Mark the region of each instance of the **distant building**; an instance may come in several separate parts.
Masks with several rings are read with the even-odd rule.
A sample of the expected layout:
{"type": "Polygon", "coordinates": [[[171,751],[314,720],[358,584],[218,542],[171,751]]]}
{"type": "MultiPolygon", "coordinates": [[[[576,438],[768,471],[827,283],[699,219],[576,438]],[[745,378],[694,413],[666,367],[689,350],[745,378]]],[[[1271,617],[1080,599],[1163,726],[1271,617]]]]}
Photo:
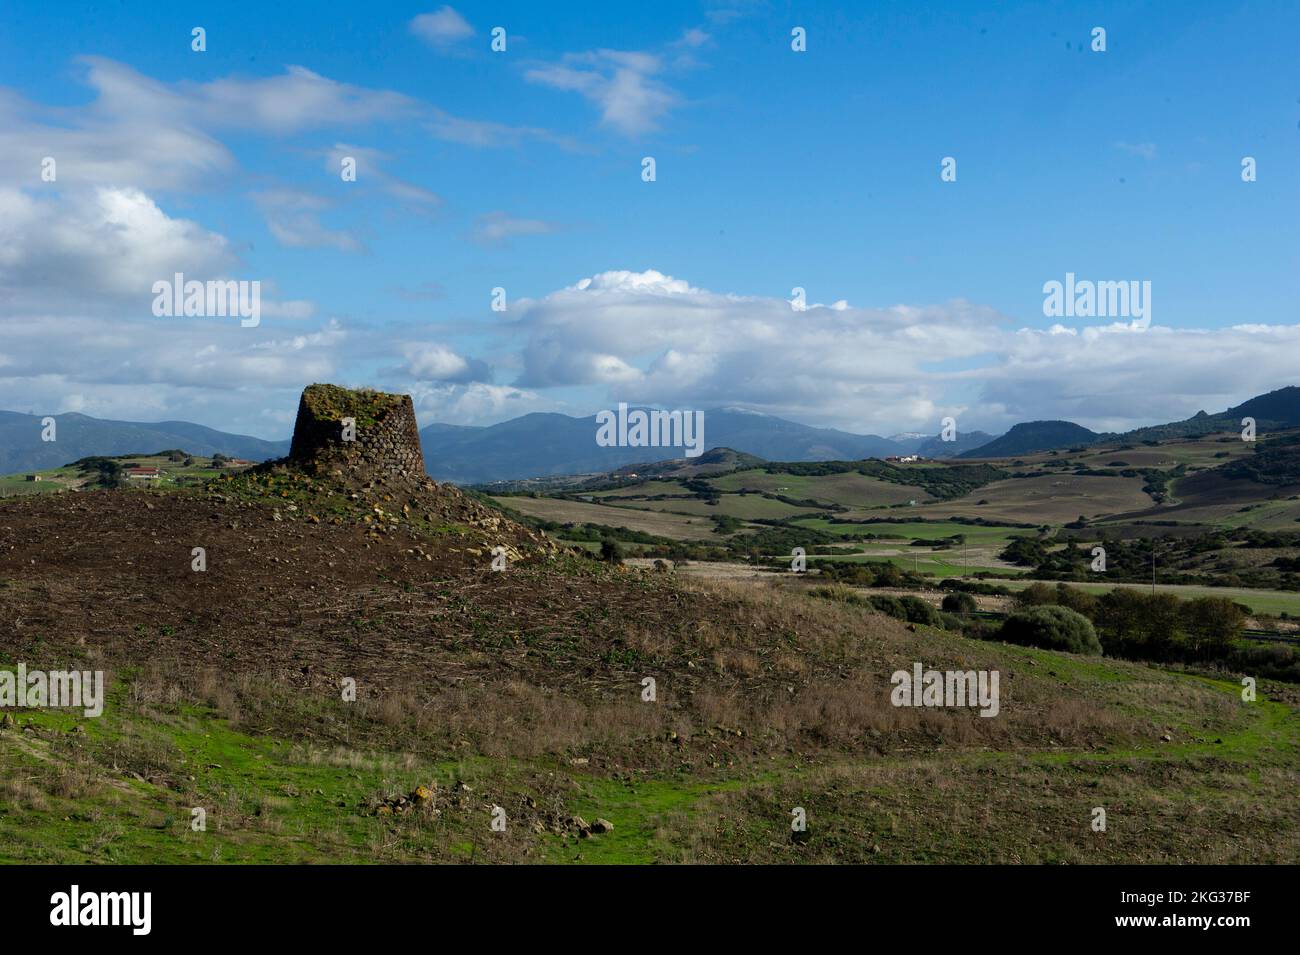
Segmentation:
{"type": "Polygon", "coordinates": [[[925,460],[924,456],[915,455],[897,456],[889,456],[884,459],[889,463],[913,463],[925,460]]]}
{"type": "Polygon", "coordinates": [[[30,474],[26,476],[26,481],[31,482],[37,482],[42,481],[42,476],[38,474],[30,474]]]}
{"type": "Polygon", "coordinates": [[[163,473],[160,468],[154,467],[133,467],[124,469],[129,479],[152,480],[156,480],[160,479],[163,473]]]}

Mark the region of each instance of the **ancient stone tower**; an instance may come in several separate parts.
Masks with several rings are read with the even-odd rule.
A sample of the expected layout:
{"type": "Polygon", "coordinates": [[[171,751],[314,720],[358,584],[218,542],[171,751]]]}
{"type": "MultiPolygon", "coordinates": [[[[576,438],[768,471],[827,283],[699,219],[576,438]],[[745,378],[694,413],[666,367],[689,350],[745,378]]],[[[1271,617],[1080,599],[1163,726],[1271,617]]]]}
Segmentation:
{"type": "Polygon", "coordinates": [[[351,390],[328,384],[312,384],[305,389],[300,400],[289,457],[292,464],[314,473],[329,473],[338,470],[348,477],[365,478],[389,475],[425,480],[425,467],[411,396],[363,390],[351,390]],[[349,418],[355,427],[347,428],[349,418]]]}

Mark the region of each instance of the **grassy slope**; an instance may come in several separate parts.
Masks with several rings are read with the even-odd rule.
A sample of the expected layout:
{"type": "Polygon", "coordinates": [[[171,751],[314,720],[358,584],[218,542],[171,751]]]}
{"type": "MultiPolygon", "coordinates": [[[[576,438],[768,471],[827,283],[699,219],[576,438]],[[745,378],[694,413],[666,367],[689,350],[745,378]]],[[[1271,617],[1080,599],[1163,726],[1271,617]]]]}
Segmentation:
{"type": "MultiPolygon", "coordinates": [[[[888,665],[906,667],[912,654],[928,664],[994,667],[1002,671],[1004,717],[1044,706],[1067,714],[1012,732],[943,714],[891,727],[879,717],[845,735],[843,745],[815,752],[793,751],[778,741],[743,752],[727,746],[745,725],[701,726],[688,745],[705,760],[640,768],[626,761],[608,765],[589,747],[585,765],[571,751],[493,755],[473,746],[416,754],[400,721],[377,736],[361,710],[323,697],[274,702],[295,712],[275,731],[257,731],[230,700],[169,702],[145,673],[119,672],[105,715],[96,721],[51,711],[21,713],[21,728],[0,731],[0,842],[6,862],[228,862],[533,861],[578,862],[735,861],[1000,862],[1294,862],[1300,852],[1300,812],[1292,797],[1300,777],[1297,710],[1282,702],[1241,703],[1236,684],[1123,663],[971,641],[924,631],[888,665]],[[368,803],[436,781],[436,810],[399,817],[375,816],[368,803]],[[614,832],[581,840],[554,823],[575,814],[612,820],[614,832]],[[811,839],[795,845],[787,822],[795,805],[807,809],[811,839]],[[1108,833],[1093,833],[1089,825],[1094,805],[1108,809],[1108,833]],[[190,808],[207,808],[207,832],[189,831],[190,808]],[[490,830],[491,806],[507,808],[507,833],[490,830]],[[1072,739],[1071,721],[1105,730],[1072,739]],[[313,724],[330,725],[332,740],[318,739],[313,724]]],[[[798,597],[826,626],[882,625],[871,613],[798,597]]],[[[847,717],[825,710],[828,733],[847,717]]]]}

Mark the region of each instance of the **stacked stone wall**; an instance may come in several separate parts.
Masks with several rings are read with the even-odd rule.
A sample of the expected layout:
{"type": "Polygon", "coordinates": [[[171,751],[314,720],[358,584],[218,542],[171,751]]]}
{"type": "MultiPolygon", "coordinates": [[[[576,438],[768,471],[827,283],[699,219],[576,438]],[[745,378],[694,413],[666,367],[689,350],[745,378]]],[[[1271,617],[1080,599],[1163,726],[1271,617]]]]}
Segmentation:
{"type": "Polygon", "coordinates": [[[363,477],[387,474],[424,480],[425,467],[412,398],[408,395],[349,390],[327,385],[313,385],[305,389],[300,401],[290,452],[290,460],[298,467],[315,472],[342,470],[345,475],[363,477]],[[345,420],[350,418],[355,423],[351,441],[345,420]]]}

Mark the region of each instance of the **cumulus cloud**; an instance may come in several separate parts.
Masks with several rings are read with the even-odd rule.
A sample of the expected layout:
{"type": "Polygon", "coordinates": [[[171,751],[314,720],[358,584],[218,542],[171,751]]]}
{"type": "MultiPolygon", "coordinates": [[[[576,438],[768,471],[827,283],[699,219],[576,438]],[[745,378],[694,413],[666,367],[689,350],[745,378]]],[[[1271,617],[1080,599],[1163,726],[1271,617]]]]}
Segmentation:
{"type": "Polygon", "coordinates": [[[1064,329],[1022,328],[992,309],[962,300],[937,304],[863,308],[842,302],[795,311],[786,300],[712,292],[653,270],[603,272],[538,299],[519,299],[509,311],[515,330],[525,336],[518,386],[537,389],[589,386],[601,389],[608,399],[671,406],[736,405],[854,431],[937,430],[942,416],[956,415],[964,428],[1000,429],[1022,420],[1061,417],[1106,430],[1187,416],[1206,405],[1213,411],[1292,378],[1287,357],[1300,342],[1300,326],[1237,326],[1207,331],[1154,326],[1144,331],[1125,324],[1064,329]]]}
{"type": "Polygon", "coordinates": [[[542,410],[545,399],[537,393],[507,385],[474,382],[469,384],[417,383],[410,388],[417,411],[422,422],[455,422],[465,424],[489,424],[504,419],[542,410]]]}
{"type": "Polygon", "coordinates": [[[287,335],[264,322],[259,328],[241,328],[238,322],[218,319],[174,318],[105,321],[101,316],[37,315],[0,321],[8,362],[0,368],[0,408],[43,412],[76,410],[99,417],[140,419],[157,418],[197,420],[224,430],[240,430],[280,438],[284,431],[263,419],[263,409],[292,406],[303,383],[336,378],[346,334],[340,323],[329,321],[322,328],[287,335]],[[61,342],[75,343],[75,347],[51,348],[51,328],[61,342]]]}
{"type": "Polygon", "coordinates": [[[406,363],[402,371],[413,379],[423,382],[465,383],[485,380],[491,377],[491,371],[485,363],[462,356],[443,343],[431,342],[406,343],[402,348],[406,363]]]}
{"type": "Polygon", "coordinates": [[[169,217],[151,198],[135,188],[100,188],[48,198],[35,198],[22,190],[0,188],[0,303],[8,310],[45,309],[63,301],[82,306],[103,298],[137,303],[142,313],[149,313],[152,283],[181,271],[201,280],[226,276],[238,263],[228,239],[185,219],[169,217]]]}

